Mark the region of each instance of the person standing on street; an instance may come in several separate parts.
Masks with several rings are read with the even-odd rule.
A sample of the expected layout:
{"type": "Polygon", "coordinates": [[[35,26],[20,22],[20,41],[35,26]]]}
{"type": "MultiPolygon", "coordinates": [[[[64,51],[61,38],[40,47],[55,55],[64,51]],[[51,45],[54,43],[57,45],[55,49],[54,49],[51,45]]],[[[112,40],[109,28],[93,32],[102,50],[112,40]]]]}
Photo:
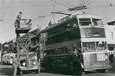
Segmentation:
{"type": "Polygon", "coordinates": [[[18,64],[17,59],[16,57],[13,57],[13,76],[16,76],[18,64]]]}

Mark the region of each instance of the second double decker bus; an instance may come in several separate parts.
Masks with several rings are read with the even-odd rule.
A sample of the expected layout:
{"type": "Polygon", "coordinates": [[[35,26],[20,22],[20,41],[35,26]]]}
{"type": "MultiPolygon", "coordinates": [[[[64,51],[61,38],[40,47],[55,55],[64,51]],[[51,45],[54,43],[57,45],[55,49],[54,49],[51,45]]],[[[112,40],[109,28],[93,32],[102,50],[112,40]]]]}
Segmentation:
{"type": "Polygon", "coordinates": [[[105,72],[106,69],[110,68],[109,61],[109,57],[107,45],[106,39],[105,32],[102,21],[101,17],[92,15],[84,14],[76,14],[74,15],[68,16],[60,20],[59,21],[59,22],[50,26],[42,31],[42,33],[44,41],[43,52],[44,50],[44,57],[42,65],[43,66],[47,69],[49,70],[53,69],[57,69],[62,70],[60,69],[70,70],[76,74],[81,74],[86,71],[91,71],[98,70],[102,72],[105,72]]]}

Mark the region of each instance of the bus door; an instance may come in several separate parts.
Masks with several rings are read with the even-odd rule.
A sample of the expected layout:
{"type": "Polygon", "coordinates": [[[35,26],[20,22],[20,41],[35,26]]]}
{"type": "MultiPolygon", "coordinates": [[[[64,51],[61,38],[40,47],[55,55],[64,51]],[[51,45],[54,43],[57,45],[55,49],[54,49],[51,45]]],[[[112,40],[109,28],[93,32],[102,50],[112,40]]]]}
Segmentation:
{"type": "Polygon", "coordinates": [[[97,70],[106,69],[110,67],[109,64],[109,56],[108,58],[109,55],[107,50],[106,49],[106,43],[104,42],[101,43],[97,42],[83,42],[83,58],[84,66],[84,70],[87,71],[97,70]]]}

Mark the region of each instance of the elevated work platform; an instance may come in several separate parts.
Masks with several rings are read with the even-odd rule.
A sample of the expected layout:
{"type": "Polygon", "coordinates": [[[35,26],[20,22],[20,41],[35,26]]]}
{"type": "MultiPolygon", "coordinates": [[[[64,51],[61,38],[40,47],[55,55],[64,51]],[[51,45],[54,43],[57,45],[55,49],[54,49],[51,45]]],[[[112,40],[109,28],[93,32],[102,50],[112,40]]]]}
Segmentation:
{"type": "Polygon", "coordinates": [[[16,28],[15,32],[18,33],[26,33],[30,31],[31,27],[19,27],[21,28],[16,28]]]}

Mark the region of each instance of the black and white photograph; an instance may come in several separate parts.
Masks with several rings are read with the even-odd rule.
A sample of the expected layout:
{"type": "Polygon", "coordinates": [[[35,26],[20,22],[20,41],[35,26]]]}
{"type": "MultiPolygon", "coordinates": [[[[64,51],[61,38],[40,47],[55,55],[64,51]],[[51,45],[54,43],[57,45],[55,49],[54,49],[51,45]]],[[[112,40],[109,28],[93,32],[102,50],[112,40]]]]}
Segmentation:
{"type": "Polygon", "coordinates": [[[0,0],[0,76],[115,76],[115,0],[0,0]]]}

